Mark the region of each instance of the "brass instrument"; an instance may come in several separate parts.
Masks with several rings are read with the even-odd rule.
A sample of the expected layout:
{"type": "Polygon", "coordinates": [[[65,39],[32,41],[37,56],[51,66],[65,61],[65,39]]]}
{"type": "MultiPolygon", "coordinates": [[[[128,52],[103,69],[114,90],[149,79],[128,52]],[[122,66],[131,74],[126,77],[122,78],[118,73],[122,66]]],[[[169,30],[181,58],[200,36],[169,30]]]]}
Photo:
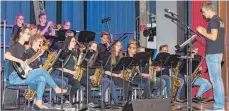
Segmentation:
{"type": "MultiPolygon", "coordinates": [[[[52,52],[48,50],[47,50],[49,53],[44,65],[43,64],[43,68],[47,70],[50,75],[53,70],[53,69],[54,68],[50,67],[52,63],[55,59],[57,54],[55,53],[57,52],[52,52]]],[[[31,89],[27,89],[24,94],[23,94],[26,100],[33,100],[36,93],[36,91],[30,88],[31,89]]],[[[50,42],[49,41],[45,41],[44,43],[44,47],[46,47],[50,46],[50,42]]]]}
{"type": "Polygon", "coordinates": [[[93,86],[99,86],[101,81],[103,77],[104,72],[102,68],[96,68],[93,76],[94,78],[93,77],[92,82],[93,86]]]}
{"type": "Polygon", "coordinates": [[[133,69],[129,69],[129,68],[125,70],[124,70],[122,74],[122,79],[126,80],[130,80],[129,79],[131,76],[133,71],[131,70],[133,69]]]}
{"type": "Polygon", "coordinates": [[[152,62],[150,57],[149,62],[149,73],[152,77],[152,79],[151,77],[152,81],[156,82],[156,71],[154,66],[152,66],[152,62]]]}
{"type": "Polygon", "coordinates": [[[199,63],[197,67],[194,71],[192,75],[192,85],[196,80],[197,78],[201,77],[201,71],[199,71],[199,69],[203,62],[203,57],[201,57],[201,61],[199,63]]]}
{"type": "Polygon", "coordinates": [[[172,86],[172,97],[175,97],[176,94],[178,89],[181,85],[181,82],[178,77],[179,71],[179,62],[173,71],[173,75],[172,86]]]}
{"type": "Polygon", "coordinates": [[[78,58],[78,60],[76,60],[75,65],[76,74],[74,75],[74,79],[77,79],[79,82],[81,80],[83,73],[85,69],[82,67],[80,67],[81,62],[82,64],[84,54],[83,53],[82,49],[78,58]]]}

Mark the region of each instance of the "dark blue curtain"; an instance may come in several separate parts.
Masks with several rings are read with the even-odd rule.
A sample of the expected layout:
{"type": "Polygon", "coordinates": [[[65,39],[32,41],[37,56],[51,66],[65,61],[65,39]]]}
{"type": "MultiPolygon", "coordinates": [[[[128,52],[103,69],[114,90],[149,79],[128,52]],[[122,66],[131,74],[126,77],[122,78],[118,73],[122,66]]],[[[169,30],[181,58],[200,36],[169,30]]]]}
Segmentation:
{"type": "Polygon", "coordinates": [[[71,29],[75,30],[79,30],[80,31],[84,29],[84,12],[83,1],[63,1],[62,4],[62,17],[61,19],[63,24],[64,19],[65,20],[69,20],[71,23],[71,29]]]}
{"type": "Polygon", "coordinates": [[[47,21],[53,21],[55,24],[57,19],[55,18],[57,18],[56,13],[56,1],[45,1],[45,12],[47,16],[47,21]]]}
{"type": "MultiPolygon", "coordinates": [[[[111,17],[111,20],[109,22],[111,32],[113,36],[113,39],[116,40],[120,35],[115,33],[134,32],[135,32],[135,1],[88,1],[87,4],[87,30],[93,31],[97,33],[96,39],[95,37],[96,42],[100,42],[100,40],[99,33],[102,31],[108,31],[106,25],[101,23],[101,19],[108,17],[111,17]]],[[[123,41],[123,48],[125,51],[129,39],[134,37],[134,34],[128,34],[128,38],[123,41]]]]}
{"type": "MultiPolygon", "coordinates": [[[[7,25],[13,25],[15,20],[15,17],[18,13],[22,13],[24,15],[25,23],[31,23],[29,22],[30,20],[30,1],[1,1],[1,20],[7,20],[7,25]]],[[[7,28],[6,31],[6,45],[9,46],[11,37],[12,30],[11,28],[7,28]]],[[[3,45],[3,28],[1,28],[1,33],[0,31],[1,38],[1,42],[3,45]]],[[[1,48],[1,60],[3,60],[3,48],[1,48]]]]}
{"type": "MultiPolygon", "coordinates": [[[[7,20],[7,25],[13,25],[15,20],[15,16],[19,13],[22,13],[24,15],[25,23],[31,23],[29,22],[30,20],[30,2],[28,1],[2,1],[1,4],[1,20],[7,20]]],[[[6,37],[6,44],[9,45],[10,41],[10,37],[12,30],[13,29],[7,28],[6,37]]],[[[3,43],[3,28],[1,28],[1,40],[3,43]]]]}

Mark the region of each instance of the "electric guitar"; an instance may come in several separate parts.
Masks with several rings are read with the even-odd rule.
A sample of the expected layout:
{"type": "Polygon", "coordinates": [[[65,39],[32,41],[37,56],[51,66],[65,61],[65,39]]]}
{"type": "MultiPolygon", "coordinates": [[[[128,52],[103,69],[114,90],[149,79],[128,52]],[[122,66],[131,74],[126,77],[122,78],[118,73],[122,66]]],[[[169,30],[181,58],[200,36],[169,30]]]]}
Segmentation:
{"type": "MultiPolygon", "coordinates": [[[[29,67],[29,64],[36,60],[40,55],[42,52],[40,49],[37,53],[30,58],[28,60],[28,57],[26,53],[24,53],[21,59],[25,61],[27,64],[26,66],[22,66],[20,63],[16,62],[12,62],[13,67],[17,73],[20,78],[22,79],[26,79],[28,75],[29,71],[33,70],[31,69],[33,68],[29,67]]],[[[44,50],[45,50],[49,49],[45,46],[42,46],[43,51],[44,50]]]]}

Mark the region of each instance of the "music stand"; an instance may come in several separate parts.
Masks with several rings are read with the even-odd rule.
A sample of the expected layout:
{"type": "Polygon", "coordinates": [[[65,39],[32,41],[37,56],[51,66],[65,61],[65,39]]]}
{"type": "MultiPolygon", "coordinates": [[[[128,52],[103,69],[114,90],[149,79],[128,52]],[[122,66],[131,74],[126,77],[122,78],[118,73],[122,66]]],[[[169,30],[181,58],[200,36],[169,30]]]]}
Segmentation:
{"type": "MultiPolygon", "coordinates": [[[[140,89],[142,93],[142,83],[143,79],[142,74],[142,67],[144,67],[147,63],[148,62],[151,55],[151,52],[140,52],[134,55],[134,60],[133,65],[141,67],[140,68],[140,72],[139,72],[141,76],[140,89]]],[[[142,99],[142,95],[141,94],[140,99],[142,99]]]]}
{"type": "MultiPolygon", "coordinates": [[[[51,68],[56,66],[54,66],[57,62],[58,61],[62,62],[61,63],[61,69],[62,67],[61,73],[62,71],[61,76],[62,80],[61,81],[61,88],[62,86],[61,91],[61,110],[63,110],[63,72],[64,64],[64,60],[59,58],[62,52],[62,49],[60,49],[57,54],[55,60],[52,62],[51,67],[51,68]]],[[[51,97],[50,95],[50,99],[51,101],[51,97]]]]}
{"type": "Polygon", "coordinates": [[[79,43],[80,42],[87,43],[91,41],[94,41],[95,36],[95,32],[89,31],[80,31],[78,38],[79,43]]]}
{"type": "MultiPolygon", "coordinates": [[[[123,71],[127,69],[133,61],[135,59],[132,57],[125,57],[121,58],[118,62],[112,69],[112,71],[121,71],[122,70],[123,71]]],[[[124,92],[123,94],[123,101],[125,96],[126,96],[124,92]]],[[[124,77],[123,79],[123,87],[124,85],[124,77]]],[[[129,101],[129,100],[130,99],[126,100],[129,101]]],[[[128,87],[129,89],[129,86],[128,87]]]]}
{"type": "MultiPolygon", "coordinates": [[[[174,71],[172,69],[176,68],[177,64],[178,66],[179,60],[180,55],[178,55],[172,54],[174,55],[170,55],[168,59],[167,60],[166,62],[165,60],[164,66],[172,70],[170,74],[171,81],[173,81],[173,73],[174,71]]],[[[170,84],[171,86],[171,90],[173,86],[171,82],[170,84]]],[[[171,96],[171,101],[173,97],[172,98],[172,93],[171,96]]]]}
{"type": "Polygon", "coordinates": [[[75,34],[73,35],[76,36],[76,31],[73,30],[61,29],[57,31],[56,32],[56,38],[57,36],[56,41],[64,41],[66,37],[67,36],[65,36],[67,31],[71,31],[75,34]]]}
{"type": "MultiPolygon", "coordinates": [[[[201,60],[201,58],[194,57],[196,58],[192,58],[192,65],[189,65],[189,67],[187,70],[187,66],[188,62],[186,61],[189,61],[188,58],[181,58],[181,60],[183,60],[182,64],[180,65],[179,70],[181,74],[185,74],[189,77],[186,78],[189,80],[186,82],[190,84],[190,85],[187,84],[188,89],[190,86],[192,89],[192,80],[191,80],[193,72],[194,72],[197,67],[198,69],[197,65],[198,66],[201,60]],[[189,82],[190,80],[190,83],[189,82]]],[[[191,105],[192,108],[196,110],[202,110],[196,106],[191,105]]],[[[175,110],[180,110],[188,107],[185,106],[183,107],[181,107],[175,110]]],[[[191,93],[193,92],[188,92],[191,93]]]]}
{"type": "MultiPolygon", "coordinates": [[[[162,69],[164,66],[166,62],[169,58],[170,54],[168,53],[160,52],[162,53],[158,53],[155,60],[152,62],[155,64],[159,64],[161,69],[160,72],[160,76],[162,76],[162,69]]],[[[161,86],[160,89],[160,98],[162,98],[162,91],[161,86]]],[[[160,86],[162,85],[161,78],[160,80],[160,86]]]]}

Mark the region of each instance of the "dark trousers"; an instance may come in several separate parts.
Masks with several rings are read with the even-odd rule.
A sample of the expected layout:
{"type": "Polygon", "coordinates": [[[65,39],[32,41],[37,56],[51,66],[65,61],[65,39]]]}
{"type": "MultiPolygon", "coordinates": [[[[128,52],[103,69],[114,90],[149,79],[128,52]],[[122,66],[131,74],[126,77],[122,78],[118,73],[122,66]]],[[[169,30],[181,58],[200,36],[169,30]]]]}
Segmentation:
{"type": "MultiPolygon", "coordinates": [[[[91,84],[91,81],[88,79],[88,85],[87,85],[87,76],[86,75],[83,75],[83,77],[81,78],[81,81],[80,81],[81,85],[83,85],[85,87],[85,95],[86,95],[86,99],[88,97],[88,102],[90,103],[90,102],[92,102],[92,91],[91,92],[92,84],[91,84]],[[87,89],[88,89],[88,95],[87,95],[87,89]]],[[[89,78],[89,77],[88,77],[89,78]]]]}
{"type": "Polygon", "coordinates": [[[131,98],[130,97],[132,93],[132,87],[131,87],[129,82],[120,78],[116,77],[113,77],[112,80],[114,81],[115,85],[117,85],[123,87],[124,92],[123,95],[124,93],[123,97],[125,97],[122,99],[126,100],[130,100],[131,98]]]}
{"type": "MultiPolygon", "coordinates": [[[[73,94],[76,94],[77,90],[80,89],[80,82],[78,80],[74,79],[73,75],[72,74],[64,73],[64,76],[68,78],[69,84],[71,84],[72,87],[70,92],[70,96],[71,98],[75,95],[73,94]]],[[[72,102],[72,98],[71,100],[70,98],[70,102],[72,102]]]]}

